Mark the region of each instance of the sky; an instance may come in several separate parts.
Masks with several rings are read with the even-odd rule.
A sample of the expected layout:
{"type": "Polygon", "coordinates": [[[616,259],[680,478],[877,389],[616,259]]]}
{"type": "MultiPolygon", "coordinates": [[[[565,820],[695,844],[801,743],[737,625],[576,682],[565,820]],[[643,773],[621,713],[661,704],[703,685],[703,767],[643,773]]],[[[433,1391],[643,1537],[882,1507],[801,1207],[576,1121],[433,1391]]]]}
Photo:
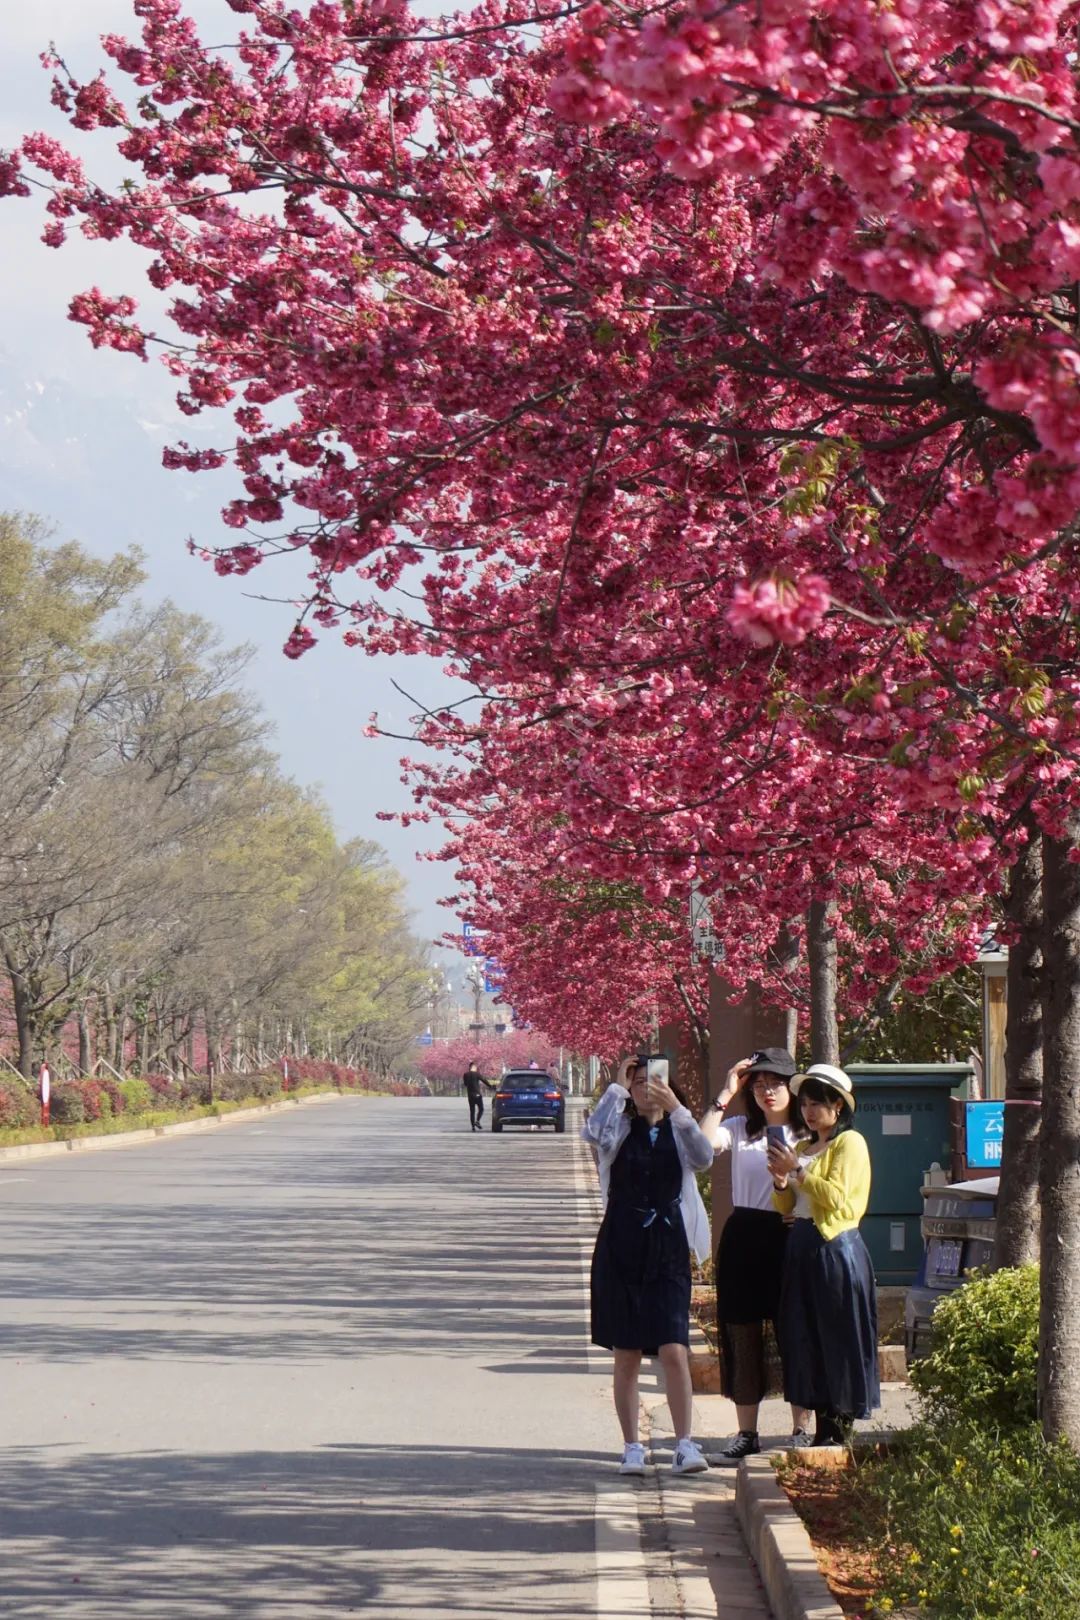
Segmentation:
{"type": "MultiPolygon", "coordinates": [[[[252,592],[285,595],[285,574],[269,566],[244,579],[221,579],[185,550],[189,535],[213,544],[236,536],[220,524],[219,509],[234,491],[231,474],[167,473],[161,466],[161,447],[179,437],[199,443],[199,422],[181,416],[175,404],[175,383],[158,363],[92,349],[84,331],[65,315],[71,295],[92,286],[136,296],[144,313],[153,294],[139,273],[146,256],[125,243],[87,243],[75,232],[60,252],[41,245],[42,202],[6,200],[0,208],[0,509],[35,513],[53,525],[58,540],[76,540],[92,553],[107,554],[136,545],[146,554],[146,600],[168,599],[218,625],[228,645],[249,642],[257,648],[246,678],[276,726],[274,743],[284,772],[301,785],[320,788],[341,838],[362,837],[380,842],[407,882],[416,933],[430,940],[455,927],[454,917],[437,900],[453,890],[453,866],[416,858],[442,844],[442,829],[377,821],[376,812],[413,808],[398,765],[407,744],[360,734],[373,710],[387,729],[407,734],[413,707],[391,685],[395,679],[415,698],[430,705],[462,693],[431,659],[369,658],[340,644],[335,632],[324,632],[316,649],[292,663],[279,651],[295,619],[288,604],[255,601],[252,592]]],[[[105,60],[96,41],[103,32],[138,36],[131,0],[7,0],[0,17],[0,151],[31,130],[46,130],[76,147],[91,175],[107,184],[116,172],[107,132],[80,137],[49,104],[50,77],[37,58],[52,41],[77,77],[90,77],[105,60]]],[[[234,40],[240,20],[222,0],[184,0],[205,43],[234,40]]],[[[462,960],[453,953],[437,958],[460,985],[462,960]]],[[[213,443],[210,419],[200,434],[213,443]]]]}

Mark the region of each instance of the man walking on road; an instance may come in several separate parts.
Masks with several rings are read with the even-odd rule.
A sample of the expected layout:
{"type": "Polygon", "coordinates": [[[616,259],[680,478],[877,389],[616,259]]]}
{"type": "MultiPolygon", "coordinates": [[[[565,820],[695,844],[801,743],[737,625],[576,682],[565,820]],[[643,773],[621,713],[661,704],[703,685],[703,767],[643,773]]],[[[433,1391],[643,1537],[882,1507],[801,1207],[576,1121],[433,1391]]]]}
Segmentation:
{"type": "Polygon", "coordinates": [[[476,1062],[472,1060],[463,1076],[463,1085],[467,1093],[471,1128],[475,1131],[483,1130],[482,1121],[484,1110],[484,1102],[480,1086],[486,1086],[488,1090],[494,1091],[494,1086],[480,1075],[476,1062]]]}

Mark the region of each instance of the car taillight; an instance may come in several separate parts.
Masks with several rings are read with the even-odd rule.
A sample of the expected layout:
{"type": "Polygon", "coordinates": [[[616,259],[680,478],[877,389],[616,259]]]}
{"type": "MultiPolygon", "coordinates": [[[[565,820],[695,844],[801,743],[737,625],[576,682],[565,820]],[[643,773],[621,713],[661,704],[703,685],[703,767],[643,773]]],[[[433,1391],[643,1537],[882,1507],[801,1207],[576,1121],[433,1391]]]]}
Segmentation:
{"type": "Polygon", "coordinates": [[[496,1100],[509,1100],[512,1095],[512,1093],[501,1091],[496,1093],[496,1100]]]}
{"type": "Polygon", "coordinates": [[[545,1100],[560,1100],[562,1094],[557,1091],[550,1091],[543,1094],[545,1100]]]}

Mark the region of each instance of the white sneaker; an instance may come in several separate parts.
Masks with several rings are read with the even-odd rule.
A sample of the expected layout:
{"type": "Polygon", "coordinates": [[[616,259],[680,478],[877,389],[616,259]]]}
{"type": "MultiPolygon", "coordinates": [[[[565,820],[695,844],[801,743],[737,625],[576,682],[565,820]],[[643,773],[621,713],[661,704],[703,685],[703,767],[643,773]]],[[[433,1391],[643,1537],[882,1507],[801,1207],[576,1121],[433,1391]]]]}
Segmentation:
{"type": "Polygon", "coordinates": [[[708,1470],[708,1463],[699,1446],[688,1436],[678,1442],[672,1461],[671,1468],[672,1473],[678,1475],[696,1473],[708,1470]]]}
{"type": "Polygon", "coordinates": [[[621,1475],[644,1476],[646,1472],[646,1455],[644,1445],[639,1443],[626,1443],[622,1460],[618,1470],[621,1475]]]}

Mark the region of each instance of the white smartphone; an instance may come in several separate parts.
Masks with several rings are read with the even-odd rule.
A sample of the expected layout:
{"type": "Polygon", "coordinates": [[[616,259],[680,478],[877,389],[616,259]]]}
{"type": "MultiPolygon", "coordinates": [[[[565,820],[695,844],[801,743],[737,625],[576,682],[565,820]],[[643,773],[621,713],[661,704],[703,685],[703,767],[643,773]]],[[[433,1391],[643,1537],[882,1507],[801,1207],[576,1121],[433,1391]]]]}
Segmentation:
{"type": "Polygon", "coordinates": [[[665,1084],[669,1083],[669,1072],[670,1066],[667,1058],[657,1054],[640,1054],[638,1062],[646,1067],[647,1082],[651,1083],[657,1081],[665,1084]]]}

